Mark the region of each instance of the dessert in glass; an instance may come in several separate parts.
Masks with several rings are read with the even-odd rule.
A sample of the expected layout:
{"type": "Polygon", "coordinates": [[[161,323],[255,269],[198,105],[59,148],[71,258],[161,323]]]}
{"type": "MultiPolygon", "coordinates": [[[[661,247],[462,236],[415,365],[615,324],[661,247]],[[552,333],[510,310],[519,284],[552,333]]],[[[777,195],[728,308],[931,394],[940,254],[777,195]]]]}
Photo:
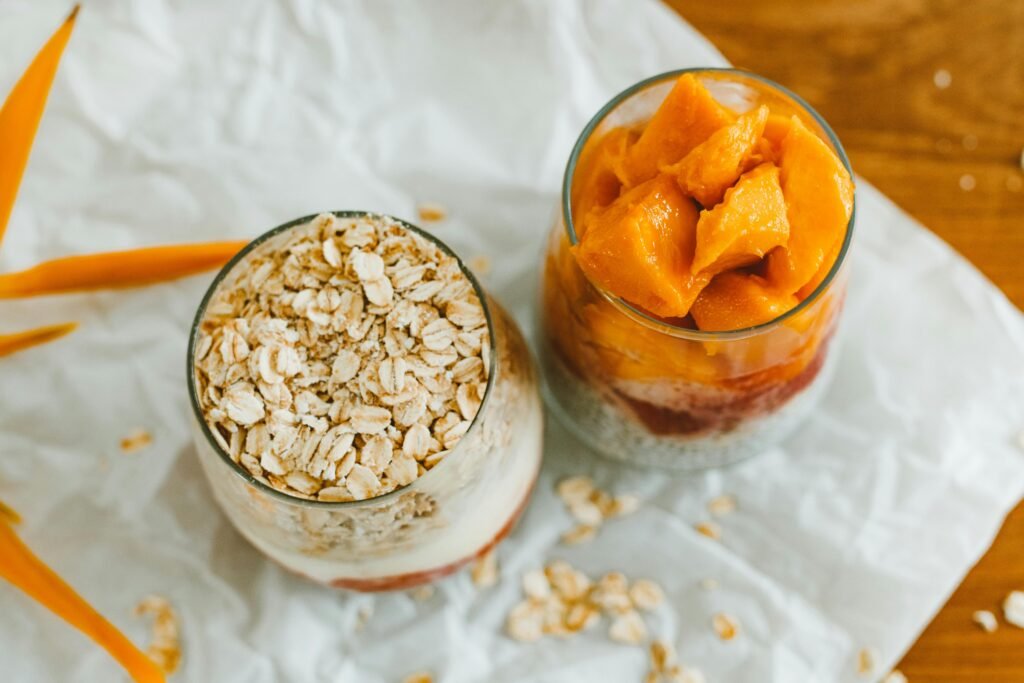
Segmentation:
{"type": "Polygon", "coordinates": [[[442,577],[489,550],[510,531],[528,500],[541,463],[542,411],[534,367],[522,336],[510,318],[482,289],[464,264],[436,238],[401,220],[362,212],[337,212],[302,218],[272,230],[249,245],[216,277],[198,311],[189,344],[188,375],[198,455],[218,502],[239,532],[262,552],[290,570],[327,585],[365,591],[403,589],[442,577]]]}
{"type": "Polygon", "coordinates": [[[674,71],[640,82],[614,98],[585,127],[570,157],[563,184],[561,209],[547,243],[541,300],[542,358],[549,403],[570,429],[600,453],[629,462],[682,469],[723,465],[762,451],[788,435],[813,408],[826,387],[835,362],[835,335],[847,284],[845,261],[852,235],[854,206],[852,174],[842,147],[826,123],[798,97],[763,77],[730,68],[674,71]]]}

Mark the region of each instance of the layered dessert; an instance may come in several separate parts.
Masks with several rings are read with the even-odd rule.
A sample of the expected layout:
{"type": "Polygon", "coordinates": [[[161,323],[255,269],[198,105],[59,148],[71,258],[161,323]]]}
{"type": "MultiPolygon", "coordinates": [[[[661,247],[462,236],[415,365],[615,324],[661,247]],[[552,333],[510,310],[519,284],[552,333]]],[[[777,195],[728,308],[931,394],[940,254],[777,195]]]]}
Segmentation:
{"type": "Polygon", "coordinates": [[[730,70],[685,71],[641,83],[616,98],[587,127],[571,157],[563,193],[563,214],[550,236],[544,275],[543,319],[546,373],[554,407],[585,440],[612,457],[682,468],[721,464],[759,451],[783,437],[806,415],[827,382],[833,337],[846,286],[842,263],[850,236],[854,191],[849,167],[833,135],[812,111],[780,88],[751,74],[730,70]]]}
{"type": "Polygon", "coordinates": [[[200,458],[219,502],[239,531],[259,549],[287,568],[322,583],[363,590],[403,589],[442,576],[490,549],[515,523],[531,491],[541,460],[542,419],[534,372],[522,337],[504,312],[486,297],[458,259],[433,238],[396,219],[368,214],[324,214],[280,227],[253,243],[217,279],[199,311],[190,352],[190,376],[200,458]]]}

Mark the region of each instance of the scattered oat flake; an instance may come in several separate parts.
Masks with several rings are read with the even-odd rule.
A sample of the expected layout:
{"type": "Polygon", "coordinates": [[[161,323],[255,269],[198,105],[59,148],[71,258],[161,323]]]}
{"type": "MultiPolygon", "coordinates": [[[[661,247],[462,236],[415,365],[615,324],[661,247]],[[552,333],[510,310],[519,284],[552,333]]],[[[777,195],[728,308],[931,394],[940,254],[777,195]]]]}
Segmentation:
{"type": "Polygon", "coordinates": [[[697,669],[678,665],[676,665],[669,668],[664,675],[664,680],[668,683],[706,683],[706,679],[701,671],[697,669]]]}
{"type": "Polygon", "coordinates": [[[994,613],[988,610],[977,610],[972,615],[972,620],[983,630],[988,633],[991,633],[997,630],[998,626],[998,621],[994,613]]]}
{"type": "Polygon", "coordinates": [[[427,584],[427,585],[420,586],[412,590],[410,594],[413,599],[422,602],[428,600],[434,595],[435,590],[432,585],[427,584]]]}
{"type": "Polygon", "coordinates": [[[933,75],[933,82],[936,88],[942,90],[946,89],[951,85],[952,79],[951,73],[945,69],[937,69],[933,75]]]}
{"type": "Polygon", "coordinates": [[[968,134],[963,136],[962,141],[962,145],[966,150],[971,151],[976,150],[979,144],[977,136],[972,134],[968,134]]]}
{"type": "Polygon", "coordinates": [[[647,628],[641,616],[636,612],[631,610],[616,616],[611,625],[609,631],[609,637],[614,641],[626,644],[638,644],[647,638],[647,628]]]}
{"type": "Polygon", "coordinates": [[[724,494],[711,499],[707,505],[708,512],[715,516],[724,516],[735,511],[737,507],[736,499],[733,495],[724,494]]]}
{"type": "Polygon", "coordinates": [[[591,540],[596,535],[597,527],[585,524],[579,524],[561,535],[562,542],[567,545],[574,545],[591,540]]]}
{"type": "Polygon", "coordinates": [[[1024,591],[1011,591],[1005,599],[1002,606],[1004,618],[1008,623],[1024,630],[1024,591]]]}
{"type": "Polygon", "coordinates": [[[147,655],[168,675],[174,673],[180,664],[181,656],[179,625],[177,616],[167,599],[162,597],[153,595],[142,600],[135,608],[135,614],[139,616],[150,616],[154,617],[151,643],[146,650],[147,655]]]}
{"type": "Polygon", "coordinates": [[[734,618],[724,613],[716,613],[712,619],[712,625],[716,633],[721,640],[728,641],[733,639],[738,635],[739,629],[739,624],[734,618]]]}
{"type": "Polygon", "coordinates": [[[672,644],[660,639],[656,639],[649,645],[649,653],[653,672],[659,674],[664,673],[667,669],[675,664],[676,658],[676,654],[672,644]]]}
{"type": "Polygon", "coordinates": [[[474,584],[479,587],[484,588],[492,586],[497,583],[499,572],[499,568],[496,554],[492,549],[475,560],[471,568],[471,577],[474,584]]]}
{"type": "Polygon", "coordinates": [[[638,579],[629,589],[629,596],[634,606],[641,610],[649,611],[660,605],[664,600],[664,593],[661,587],[654,581],[647,579],[638,579]]]}
{"type": "Polygon", "coordinates": [[[471,258],[468,263],[470,269],[476,274],[480,276],[485,276],[492,270],[492,263],[489,257],[485,255],[478,255],[471,258]]]}
{"type": "Polygon", "coordinates": [[[0,520],[3,520],[10,524],[15,525],[21,523],[21,516],[12,508],[0,501],[0,520]]]}
{"type": "Polygon", "coordinates": [[[354,630],[358,632],[363,630],[373,615],[373,608],[372,604],[364,604],[358,608],[355,621],[354,630]]]}
{"type": "Polygon", "coordinates": [[[903,673],[898,670],[893,670],[883,679],[882,683],[908,683],[908,679],[903,673]]]}
{"type": "Polygon", "coordinates": [[[417,672],[407,676],[403,679],[403,683],[433,683],[433,677],[431,673],[425,672],[417,672]]]}
{"type": "Polygon", "coordinates": [[[709,538],[716,540],[721,539],[721,529],[719,525],[713,522],[707,521],[696,523],[694,528],[699,533],[709,538]]]}
{"type": "Polygon", "coordinates": [[[701,580],[699,585],[703,590],[707,591],[711,591],[716,590],[719,586],[719,581],[713,578],[706,578],[701,580]]]}
{"type": "Polygon", "coordinates": [[[868,675],[872,673],[876,666],[877,655],[873,649],[867,648],[863,648],[858,652],[857,659],[857,673],[861,675],[868,675]]]}
{"type": "Polygon", "coordinates": [[[447,209],[442,205],[437,203],[425,202],[420,204],[417,208],[419,219],[426,222],[436,222],[443,221],[447,216],[447,209]]]}
{"type": "Polygon", "coordinates": [[[959,185],[961,190],[969,192],[975,189],[976,185],[976,181],[975,177],[971,174],[962,174],[959,180],[959,185]]]}
{"type": "Polygon", "coordinates": [[[152,443],[153,439],[151,433],[142,428],[135,430],[125,437],[120,440],[120,447],[123,453],[129,454],[136,453],[148,447],[152,443]]]}

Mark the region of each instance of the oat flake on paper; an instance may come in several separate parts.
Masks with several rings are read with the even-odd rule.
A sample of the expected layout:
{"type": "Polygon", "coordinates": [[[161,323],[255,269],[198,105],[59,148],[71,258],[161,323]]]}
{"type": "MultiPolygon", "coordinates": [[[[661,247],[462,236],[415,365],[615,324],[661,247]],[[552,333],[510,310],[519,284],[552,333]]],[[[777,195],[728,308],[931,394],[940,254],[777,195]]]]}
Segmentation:
{"type": "MultiPolygon", "coordinates": [[[[603,629],[520,647],[499,634],[501,617],[520,597],[516,574],[563,556],[595,577],[613,570],[658,581],[665,594],[657,636],[675,641],[680,660],[716,683],[787,683],[796,679],[857,683],[856,652],[866,643],[877,649],[877,673],[887,671],[982,552],[1024,488],[1024,459],[1012,441],[1021,428],[1022,380],[1006,368],[1024,367],[1022,316],[974,270],[861,179],[852,277],[835,385],[816,414],[783,448],[736,467],[679,479],[592,460],[550,419],[546,469],[523,524],[501,548],[503,579],[486,591],[472,591],[465,573],[442,585],[431,600],[325,594],[275,568],[233,532],[210,498],[190,444],[183,357],[188,327],[210,275],[142,290],[5,304],[4,321],[14,329],[36,326],[40,317],[81,320],[79,331],[60,343],[5,359],[0,385],[0,498],[23,514],[23,538],[113,618],[129,623],[134,598],[155,591],[171,596],[187,630],[179,680],[258,683],[335,677],[372,683],[399,681],[412,671],[431,671],[445,683],[508,683],[541,676],[536,667],[557,653],[567,677],[590,681],[589,648],[602,646],[601,676],[612,682],[643,680],[646,664],[634,646],[611,646],[603,629]],[[549,520],[567,518],[551,491],[558,479],[581,472],[643,496],[644,505],[579,546],[562,546],[549,520]],[[720,490],[740,501],[718,543],[698,536],[690,527],[720,490]],[[722,609],[740,621],[743,635],[712,653],[682,634],[696,628],[714,641],[710,615],[722,609]],[[140,457],[116,458],[104,472],[96,463],[135,424],[161,436],[140,457]],[[374,615],[357,634],[352,627],[369,604],[374,615]],[[699,587],[710,576],[720,583],[711,593],[699,587]]],[[[724,65],[722,57],[660,2],[603,0],[407,3],[379,0],[337,5],[286,0],[242,5],[107,2],[86,5],[64,57],[0,254],[0,269],[9,270],[67,254],[161,243],[249,237],[292,218],[327,209],[370,209],[413,219],[418,201],[440,202],[449,215],[434,227],[464,256],[487,252],[495,261],[488,287],[531,332],[539,256],[571,145],[588,118],[618,90],[654,73],[683,66],[724,65]]],[[[108,657],[7,587],[0,598],[20,608],[0,611],[0,649],[11,681],[113,680],[121,674],[108,657]]],[[[64,2],[0,3],[0,79],[7,87],[68,10],[64,2]]]]}

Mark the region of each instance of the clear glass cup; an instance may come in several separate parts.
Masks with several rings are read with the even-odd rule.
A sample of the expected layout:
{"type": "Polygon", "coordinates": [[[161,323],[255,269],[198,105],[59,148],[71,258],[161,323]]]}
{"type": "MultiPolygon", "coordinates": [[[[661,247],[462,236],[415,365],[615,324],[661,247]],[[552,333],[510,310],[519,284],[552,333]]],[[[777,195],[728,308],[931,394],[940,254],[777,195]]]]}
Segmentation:
{"type": "Polygon", "coordinates": [[[799,305],[772,321],[737,331],[707,332],[676,326],[649,315],[591,282],[580,268],[570,248],[578,241],[572,219],[572,191],[577,162],[591,144],[614,127],[636,125],[650,118],[680,75],[693,72],[719,102],[739,113],[766,103],[774,113],[796,114],[835,151],[849,172],[849,162],[837,138],[822,118],[798,96],[763,77],[733,69],[690,69],[661,74],[628,88],[605,105],[584,128],[570,156],[564,178],[560,210],[547,242],[541,298],[541,358],[548,404],[573,433],[599,453],[627,462],[686,470],[727,464],[763,451],[791,433],[818,403],[834,371],[837,327],[847,285],[846,259],[855,222],[852,214],[838,256],[826,277],[799,305]]]}
{"type": "MultiPolygon", "coordinates": [[[[245,266],[246,257],[258,246],[310,221],[311,215],[275,228],[252,242],[219,272],[199,307],[191,332],[188,350],[187,381],[194,416],[193,431],[198,456],[217,501],[237,530],[259,550],[289,570],[324,584],[361,591],[404,589],[444,577],[492,548],[511,530],[525,507],[537,477],[542,457],[543,418],[535,368],[520,331],[504,310],[486,294],[462,260],[458,263],[475,289],[484,309],[491,338],[489,379],[481,407],[467,433],[442,461],[408,485],[372,499],[348,502],[326,502],[293,497],[260,480],[234,461],[204,419],[197,393],[194,361],[199,329],[212,296],[245,266]]],[[[455,255],[434,236],[398,219],[391,219],[437,244],[444,252],[455,255]]],[[[334,212],[338,218],[365,217],[365,212],[334,212]]]]}

